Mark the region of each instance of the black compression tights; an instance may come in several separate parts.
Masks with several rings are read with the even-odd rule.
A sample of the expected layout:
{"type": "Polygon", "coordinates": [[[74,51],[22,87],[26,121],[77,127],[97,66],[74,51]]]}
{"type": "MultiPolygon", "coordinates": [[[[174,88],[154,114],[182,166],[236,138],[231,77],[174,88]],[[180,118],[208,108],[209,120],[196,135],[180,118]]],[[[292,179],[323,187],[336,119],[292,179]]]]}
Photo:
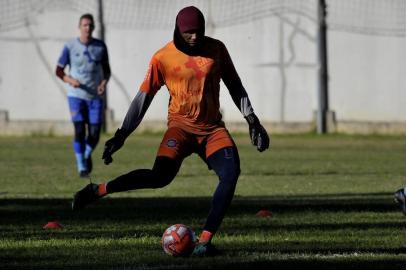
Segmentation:
{"type": "Polygon", "coordinates": [[[101,124],[89,124],[88,127],[88,131],[87,140],[86,137],[86,125],[84,121],[79,121],[81,122],[74,122],[75,140],[75,141],[85,143],[85,140],[92,148],[96,148],[95,147],[99,141],[101,128],[101,124]]]}
{"type": "Polygon", "coordinates": [[[88,132],[87,143],[94,149],[98,143],[99,141],[101,129],[101,124],[89,124],[88,127],[88,132]]]}
{"type": "Polygon", "coordinates": [[[212,203],[210,211],[203,229],[213,233],[217,231],[225,215],[226,211],[230,205],[233,197],[240,171],[240,164],[238,152],[235,147],[227,147],[229,148],[224,148],[217,151],[215,153],[208,157],[207,161],[210,167],[215,171],[219,178],[219,182],[212,199],[212,203]]]}
{"type": "MultiPolygon", "coordinates": [[[[208,165],[215,171],[219,178],[219,182],[214,194],[210,211],[203,229],[215,233],[218,229],[231,202],[233,197],[236,185],[240,172],[240,163],[237,149],[234,147],[227,147],[219,150],[210,156],[207,160],[208,165]]],[[[120,192],[137,189],[152,188],[160,188],[169,184],[175,177],[182,163],[167,157],[157,157],[152,169],[139,169],[120,176],[108,183],[106,188],[108,193],[120,192]]]]}
{"type": "Polygon", "coordinates": [[[162,157],[158,156],[155,161],[154,165],[152,169],[140,169],[132,171],[126,174],[120,176],[109,182],[106,187],[108,193],[120,192],[125,191],[138,189],[153,188],[159,188],[163,187],[167,185],[173,180],[177,173],[180,167],[181,162],[175,160],[167,157],[162,157]]]}

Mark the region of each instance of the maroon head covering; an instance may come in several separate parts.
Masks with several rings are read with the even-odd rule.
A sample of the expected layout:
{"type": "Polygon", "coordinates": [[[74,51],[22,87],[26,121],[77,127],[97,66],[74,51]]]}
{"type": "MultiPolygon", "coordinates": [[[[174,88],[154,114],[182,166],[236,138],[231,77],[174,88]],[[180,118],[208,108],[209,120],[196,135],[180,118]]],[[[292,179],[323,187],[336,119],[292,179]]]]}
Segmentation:
{"type": "Polygon", "coordinates": [[[179,12],[176,19],[176,24],[180,32],[183,33],[187,31],[195,30],[199,32],[203,32],[204,34],[205,25],[205,21],[203,13],[197,8],[193,6],[188,6],[190,7],[186,7],[179,11],[179,12]]]}

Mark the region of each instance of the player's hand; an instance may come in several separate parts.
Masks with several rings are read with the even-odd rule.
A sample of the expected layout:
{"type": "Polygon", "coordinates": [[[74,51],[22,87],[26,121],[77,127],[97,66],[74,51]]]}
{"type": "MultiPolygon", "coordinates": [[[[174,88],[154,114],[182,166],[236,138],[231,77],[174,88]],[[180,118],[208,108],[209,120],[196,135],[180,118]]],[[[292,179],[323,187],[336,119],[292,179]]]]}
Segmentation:
{"type": "Polygon", "coordinates": [[[103,160],[106,165],[110,164],[113,160],[111,155],[122,147],[127,136],[127,133],[122,129],[117,129],[117,130],[114,136],[110,139],[106,141],[102,157],[103,160]]]}
{"type": "Polygon", "coordinates": [[[81,84],[78,80],[69,76],[66,77],[66,82],[72,86],[76,88],[80,86],[81,84]]]}
{"type": "Polygon", "coordinates": [[[81,84],[78,80],[74,79],[73,80],[73,81],[71,85],[76,88],[80,86],[81,84]]]}
{"type": "Polygon", "coordinates": [[[101,96],[105,93],[106,89],[107,82],[108,81],[104,80],[98,85],[97,89],[97,93],[100,97],[101,96]]]}
{"type": "Polygon", "coordinates": [[[265,129],[260,123],[258,117],[253,113],[244,118],[248,121],[249,127],[249,132],[252,144],[257,147],[258,151],[262,152],[269,148],[270,140],[266,130],[265,129]]]}

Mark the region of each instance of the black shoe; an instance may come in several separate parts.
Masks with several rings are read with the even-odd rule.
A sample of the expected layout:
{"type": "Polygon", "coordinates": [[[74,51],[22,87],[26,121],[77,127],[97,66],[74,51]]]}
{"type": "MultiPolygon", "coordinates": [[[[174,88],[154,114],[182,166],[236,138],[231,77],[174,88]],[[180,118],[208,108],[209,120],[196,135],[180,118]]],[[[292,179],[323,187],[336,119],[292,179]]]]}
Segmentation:
{"type": "Polygon", "coordinates": [[[406,199],[404,193],[404,189],[400,189],[394,193],[394,198],[395,202],[396,202],[401,205],[402,212],[405,216],[406,214],[406,199]]]}
{"type": "Polygon", "coordinates": [[[87,171],[89,175],[92,171],[93,166],[92,161],[92,159],[90,155],[87,159],[85,159],[86,165],[87,167],[87,171]]]}
{"type": "Polygon", "coordinates": [[[84,171],[81,171],[80,170],[79,175],[81,178],[85,178],[89,177],[89,172],[86,170],[82,170],[84,171]]]}
{"type": "Polygon", "coordinates": [[[93,183],[89,183],[91,184],[86,185],[83,189],[77,192],[74,196],[72,203],[72,210],[78,210],[82,209],[87,205],[93,202],[98,200],[101,196],[98,195],[98,185],[93,183]]]}
{"type": "Polygon", "coordinates": [[[210,257],[218,255],[222,254],[221,253],[214,245],[209,242],[205,242],[207,243],[197,243],[192,254],[193,256],[204,257],[210,257]]]}

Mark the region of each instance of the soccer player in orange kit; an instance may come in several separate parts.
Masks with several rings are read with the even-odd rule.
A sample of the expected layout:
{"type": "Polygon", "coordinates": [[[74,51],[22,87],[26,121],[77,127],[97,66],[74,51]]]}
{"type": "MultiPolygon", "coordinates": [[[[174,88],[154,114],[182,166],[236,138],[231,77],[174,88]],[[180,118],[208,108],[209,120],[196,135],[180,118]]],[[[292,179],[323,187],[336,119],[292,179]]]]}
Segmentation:
{"type": "Polygon", "coordinates": [[[112,154],[122,147],[126,139],[138,126],[158,90],[165,84],[170,94],[170,99],[168,111],[168,126],[161,143],[152,169],[139,169],[120,176],[108,182],[99,184],[91,183],[75,194],[72,204],[73,210],[78,210],[106,195],[112,193],[145,188],[160,188],[169,184],[176,176],[184,158],[194,153],[198,154],[219,177],[219,182],[213,197],[211,208],[193,254],[200,256],[213,255],[217,252],[211,242],[212,238],[218,229],[232,200],[240,170],[240,163],[237,148],[222,120],[219,101],[220,79],[225,83],[234,102],[248,122],[251,141],[261,153],[269,147],[269,137],[254,112],[247,94],[235,69],[227,49],[221,41],[205,36],[205,21],[202,12],[195,7],[189,6],[180,10],[177,16],[173,40],[154,54],[151,60],[147,74],[125,117],[122,125],[111,139],[106,142],[103,157],[105,164],[112,163],[112,154]]]}

